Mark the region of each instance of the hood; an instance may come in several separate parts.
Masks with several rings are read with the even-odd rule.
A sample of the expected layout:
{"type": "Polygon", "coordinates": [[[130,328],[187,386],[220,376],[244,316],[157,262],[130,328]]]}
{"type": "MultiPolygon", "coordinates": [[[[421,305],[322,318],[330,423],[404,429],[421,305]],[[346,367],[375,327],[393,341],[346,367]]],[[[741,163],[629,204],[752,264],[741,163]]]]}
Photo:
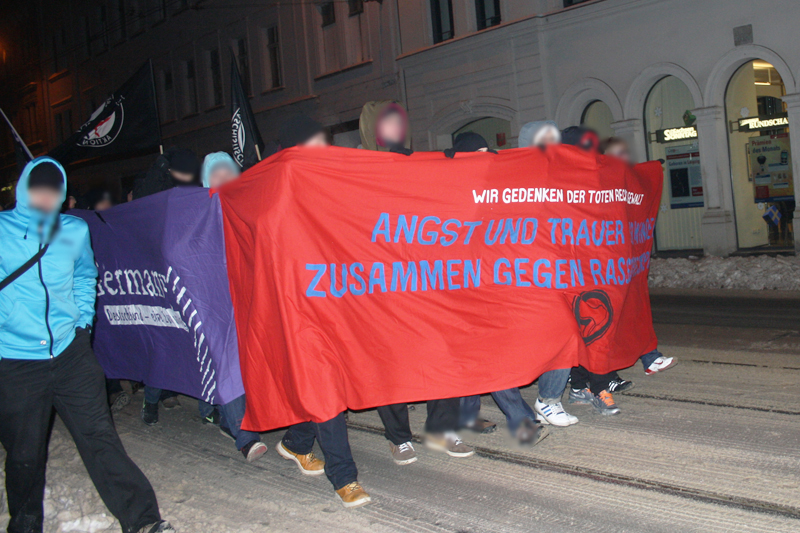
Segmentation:
{"type": "Polygon", "coordinates": [[[538,133],[545,127],[552,127],[560,136],[560,131],[557,125],[554,121],[546,120],[544,121],[535,121],[524,124],[521,129],[518,138],[518,147],[523,148],[534,146],[534,141],[538,133]]]}
{"type": "MultiPolygon", "coordinates": [[[[385,146],[381,146],[377,139],[376,129],[376,125],[379,119],[391,108],[396,110],[402,114],[406,119],[406,123],[408,124],[407,114],[404,108],[398,102],[390,100],[385,100],[381,101],[372,101],[368,102],[363,106],[359,121],[360,136],[363,149],[382,151],[389,151],[391,147],[385,146]]],[[[411,144],[410,133],[411,132],[407,131],[404,143],[405,148],[410,148],[411,144]]]]}
{"type": "Polygon", "coordinates": [[[221,166],[226,166],[237,174],[240,172],[240,168],[233,158],[227,152],[214,152],[207,155],[204,159],[201,170],[202,182],[203,187],[209,188],[209,182],[210,176],[216,167],[221,166]]]}
{"type": "Polygon", "coordinates": [[[53,158],[45,156],[35,158],[26,164],[21,174],[16,186],[16,205],[14,209],[14,213],[27,224],[28,232],[34,231],[39,232],[39,236],[42,241],[48,238],[54,222],[60,214],[59,209],[51,213],[44,213],[36,210],[30,209],[29,205],[28,182],[30,174],[33,168],[41,163],[48,162],[54,164],[60,171],[63,178],[63,185],[59,206],[66,200],[67,182],[66,172],[61,164],[53,158]]]}
{"type": "Polygon", "coordinates": [[[574,126],[564,129],[561,135],[563,144],[572,145],[577,146],[587,151],[598,152],[599,148],[599,138],[597,133],[592,129],[580,126],[574,126]]]}

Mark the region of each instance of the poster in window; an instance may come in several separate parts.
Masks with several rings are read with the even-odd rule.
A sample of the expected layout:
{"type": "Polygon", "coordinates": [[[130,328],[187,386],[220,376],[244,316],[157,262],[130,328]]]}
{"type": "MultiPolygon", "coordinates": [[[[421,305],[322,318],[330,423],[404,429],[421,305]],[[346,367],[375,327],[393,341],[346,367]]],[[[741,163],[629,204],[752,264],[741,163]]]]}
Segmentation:
{"type": "Polygon", "coordinates": [[[666,164],[670,189],[670,207],[674,209],[700,207],[704,207],[703,190],[698,143],[695,142],[666,148],[666,164]]]}
{"type": "Polygon", "coordinates": [[[749,146],[751,176],[754,186],[754,199],[756,203],[794,200],[793,180],[789,134],[768,135],[750,138],[749,146]]]}

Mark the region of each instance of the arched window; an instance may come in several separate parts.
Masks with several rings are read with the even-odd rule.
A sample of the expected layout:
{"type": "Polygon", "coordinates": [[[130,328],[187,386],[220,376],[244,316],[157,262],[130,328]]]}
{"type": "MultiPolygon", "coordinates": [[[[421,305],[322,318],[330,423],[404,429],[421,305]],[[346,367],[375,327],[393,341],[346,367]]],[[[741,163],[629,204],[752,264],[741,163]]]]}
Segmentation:
{"type": "Polygon", "coordinates": [[[464,132],[472,132],[477,133],[484,137],[492,150],[500,150],[510,148],[511,132],[510,121],[493,117],[484,117],[471,122],[461,127],[452,134],[453,141],[457,135],[464,132]]]}
{"type": "Polygon", "coordinates": [[[656,246],[658,251],[703,249],[701,226],[704,203],[704,194],[700,164],[696,120],[691,111],[696,106],[691,93],[683,81],[674,76],[667,76],[656,82],[649,92],[644,104],[644,120],[648,160],[664,160],[664,183],[660,208],[656,228],[656,246]]]}
{"type": "Polygon", "coordinates": [[[761,60],[752,60],[740,67],[731,78],[726,91],[725,106],[729,137],[729,149],[734,206],[739,248],[746,249],[766,247],[779,248],[794,248],[792,220],[795,205],[787,112],[781,98],[786,93],[783,81],[773,65],[761,60]]]}
{"type": "MultiPolygon", "coordinates": [[[[614,132],[611,125],[614,120],[611,110],[608,105],[600,100],[595,100],[585,108],[581,118],[581,125],[592,129],[596,131],[601,139],[607,138],[613,136],[614,132]]],[[[566,127],[569,125],[558,125],[561,127],[566,127]]]]}

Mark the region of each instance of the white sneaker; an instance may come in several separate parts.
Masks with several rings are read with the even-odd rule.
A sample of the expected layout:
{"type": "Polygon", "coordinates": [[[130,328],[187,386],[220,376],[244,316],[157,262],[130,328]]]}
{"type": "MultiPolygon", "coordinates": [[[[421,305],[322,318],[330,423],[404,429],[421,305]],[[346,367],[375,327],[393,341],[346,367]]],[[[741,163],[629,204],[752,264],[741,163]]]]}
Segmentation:
{"type": "Polygon", "coordinates": [[[577,417],[569,414],[564,410],[561,402],[550,404],[545,403],[537,399],[534,405],[534,409],[537,414],[537,420],[542,423],[562,427],[573,425],[579,422],[577,417]]]}
{"type": "Polygon", "coordinates": [[[658,372],[665,370],[678,363],[673,357],[669,357],[659,356],[645,371],[645,375],[651,375],[658,372]]]}

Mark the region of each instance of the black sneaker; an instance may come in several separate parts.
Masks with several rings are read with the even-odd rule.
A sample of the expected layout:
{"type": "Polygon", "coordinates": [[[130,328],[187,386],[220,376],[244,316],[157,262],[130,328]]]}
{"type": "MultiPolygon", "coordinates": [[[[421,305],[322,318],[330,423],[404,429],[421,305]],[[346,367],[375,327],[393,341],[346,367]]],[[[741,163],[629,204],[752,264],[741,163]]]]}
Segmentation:
{"type": "Polygon", "coordinates": [[[157,424],[159,419],[158,410],[158,404],[150,404],[145,401],[142,408],[141,415],[142,420],[146,425],[151,426],[157,424]]]}
{"type": "Polygon", "coordinates": [[[623,393],[630,390],[634,388],[634,382],[618,377],[613,379],[609,382],[607,390],[612,393],[623,393]]]}
{"type": "Polygon", "coordinates": [[[138,530],[137,533],[174,533],[176,530],[166,521],[162,520],[154,524],[148,525],[138,530]]]}
{"type": "Polygon", "coordinates": [[[525,418],[515,432],[515,436],[519,444],[523,446],[534,446],[540,442],[549,435],[549,431],[541,425],[528,418],[525,418]]]}
{"type": "Polygon", "coordinates": [[[267,447],[260,440],[256,440],[246,445],[241,451],[247,462],[251,463],[255,461],[267,452],[267,447]]]}
{"type": "Polygon", "coordinates": [[[204,424],[209,424],[219,426],[220,422],[221,416],[218,410],[215,407],[212,412],[207,416],[202,418],[201,421],[204,424]]]}

